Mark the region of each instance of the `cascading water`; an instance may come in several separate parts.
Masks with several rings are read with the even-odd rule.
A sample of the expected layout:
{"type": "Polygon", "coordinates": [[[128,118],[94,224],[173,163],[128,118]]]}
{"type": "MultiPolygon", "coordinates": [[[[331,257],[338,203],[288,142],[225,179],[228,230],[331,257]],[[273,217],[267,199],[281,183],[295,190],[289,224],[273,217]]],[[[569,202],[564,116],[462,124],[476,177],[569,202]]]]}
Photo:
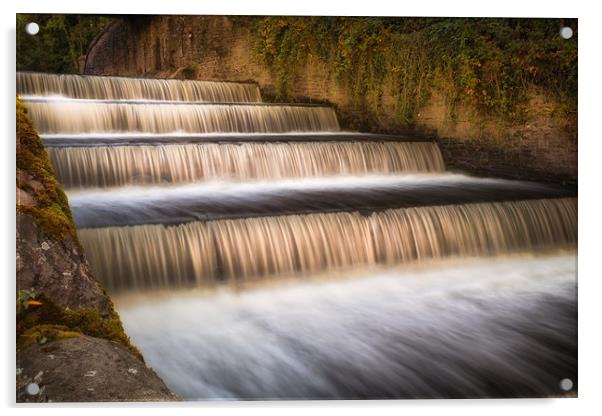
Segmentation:
{"type": "Polygon", "coordinates": [[[313,131],[340,131],[335,112],[329,107],[224,104],[172,103],[101,103],[93,101],[77,100],[36,101],[28,100],[28,111],[39,133],[68,133],[127,132],[131,131],[155,133],[169,133],[177,131],[196,133],[218,132],[267,133],[271,132],[282,133],[294,131],[308,132],[313,131]]]}
{"type": "Polygon", "coordinates": [[[120,100],[147,100],[205,102],[224,102],[228,103],[241,102],[261,102],[261,97],[258,86],[253,84],[200,81],[188,81],[124,78],[120,77],[106,77],[18,72],[16,80],[17,92],[23,96],[33,96],[39,99],[47,97],[58,96],[81,99],[120,100]]]}
{"type": "Polygon", "coordinates": [[[202,286],[218,280],[239,280],[296,273],[308,274],[336,268],[348,268],[355,265],[394,264],[450,256],[465,257],[509,253],[517,251],[571,246],[576,243],[576,202],[573,198],[514,202],[437,206],[384,211],[367,217],[354,213],[317,214],[265,217],[209,222],[193,222],[177,226],[147,225],[132,227],[103,228],[80,230],[80,236],[92,268],[103,277],[107,288],[114,291],[152,287],[202,286]]]}
{"type": "Polygon", "coordinates": [[[437,144],[426,142],[407,143],[399,142],[300,142],[302,143],[182,144],[166,146],[76,147],[49,148],[49,154],[59,179],[66,187],[106,187],[139,184],[181,183],[223,179],[245,180],[254,179],[268,179],[380,173],[444,172],[444,164],[437,144]]]}
{"type": "Polygon", "coordinates": [[[170,387],[187,398],[351,398],[533,396],[558,394],[559,377],[576,378],[575,287],[572,264],[577,238],[577,199],[573,189],[523,182],[477,178],[448,174],[436,142],[412,142],[399,137],[341,132],[334,110],[326,106],[263,104],[257,86],[250,84],[18,73],[17,86],[46,145],[58,177],[68,191],[81,242],[96,276],[115,295],[128,332],[170,387]],[[254,289],[235,296],[227,284],[278,283],[276,289],[254,289]],[[353,275],[353,280],[301,283],[301,279],[353,275]],[[149,291],[158,289],[169,292],[155,299],[149,291]],[[203,325],[189,324],[190,317],[203,317],[203,325]],[[394,279],[373,276],[390,272],[394,279]]]}

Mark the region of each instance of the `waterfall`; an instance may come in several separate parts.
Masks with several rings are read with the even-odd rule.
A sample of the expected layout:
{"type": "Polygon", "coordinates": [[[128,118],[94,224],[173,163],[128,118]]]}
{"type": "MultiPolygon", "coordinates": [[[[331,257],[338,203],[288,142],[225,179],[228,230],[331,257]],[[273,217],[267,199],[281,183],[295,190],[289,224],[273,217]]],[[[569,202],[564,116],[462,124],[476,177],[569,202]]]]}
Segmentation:
{"type": "Polygon", "coordinates": [[[69,201],[77,227],[86,228],[155,224],[173,225],[196,221],[317,213],[356,212],[367,214],[388,209],[441,205],[572,197],[575,193],[566,189],[538,183],[472,177],[464,175],[447,173],[411,175],[400,174],[318,177],[313,178],[231,182],[221,180],[174,185],[148,186],[127,186],[115,188],[83,188],[69,191],[69,201]]]}
{"type": "Polygon", "coordinates": [[[359,265],[396,264],[450,256],[467,256],[490,255],[574,245],[577,237],[576,198],[555,199],[438,206],[389,210],[365,216],[353,212],[345,213],[296,215],[196,222],[176,226],[150,225],[79,230],[79,235],[92,267],[108,289],[113,291],[163,287],[205,285],[217,280],[242,280],[295,273],[304,274],[359,265]]]}
{"type": "Polygon", "coordinates": [[[398,136],[341,131],[334,109],[324,106],[262,103],[258,86],[251,84],[17,73],[17,87],[44,142],[59,181],[66,188],[80,241],[95,277],[115,298],[127,330],[153,367],[176,393],[186,398],[373,398],[550,396],[558,393],[559,377],[576,379],[576,312],[573,252],[577,242],[577,191],[565,186],[477,177],[448,171],[436,141],[412,141],[398,136]],[[247,288],[247,283],[286,281],[291,284],[253,286],[253,290],[233,291],[228,285],[247,288]],[[218,287],[225,290],[192,290],[218,287]]]}
{"type": "Polygon", "coordinates": [[[215,179],[247,180],[252,179],[276,179],[280,178],[389,173],[443,172],[445,167],[438,145],[430,142],[292,142],[294,143],[191,144],[160,146],[116,146],[47,148],[60,182],[67,187],[105,187],[141,184],[179,183],[215,179]]]}
{"type": "Polygon", "coordinates": [[[261,96],[257,85],[240,83],[200,81],[184,81],[176,80],[91,76],[17,72],[16,89],[18,94],[26,96],[30,95],[40,97],[58,95],[71,98],[84,99],[123,100],[152,100],[202,102],[261,102],[261,96]]]}
{"type": "Polygon", "coordinates": [[[413,178],[407,174],[427,174],[441,178],[446,166],[436,142],[408,142],[389,136],[341,132],[334,109],[326,106],[263,104],[257,86],[250,84],[18,73],[17,82],[35,126],[49,141],[48,152],[60,182],[71,192],[95,188],[97,193],[87,199],[74,196],[74,216],[79,223],[99,228],[78,229],[94,272],[110,290],[201,285],[223,280],[256,279],[275,275],[304,274],[356,265],[395,264],[440,257],[490,255],[575,245],[576,237],[576,200],[573,192],[521,183],[510,184],[476,181],[451,182],[413,178]],[[220,182],[239,183],[244,194],[218,193],[198,186],[220,182]],[[406,175],[403,184],[375,182],[361,190],[360,177],[406,175]],[[285,181],[317,179],[314,188],[295,187],[285,181]],[[354,178],[354,188],[336,188],[336,178],[354,178]],[[278,183],[272,191],[261,191],[258,181],[278,183]],[[150,186],[172,187],[171,191],[151,190],[150,186]],[[195,192],[178,188],[195,183],[195,192]],[[147,187],[137,193],[125,186],[147,187]],[[119,196],[120,187],[128,196],[119,196]]]}
{"type": "Polygon", "coordinates": [[[148,104],[134,103],[110,103],[88,102],[80,100],[56,101],[27,101],[29,115],[39,133],[126,132],[169,133],[174,132],[206,133],[213,132],[228,133],[232,132],[253,133],[283,132],[340,131],[335,111],[329,107],[303,106],[215,104],[159,103],[148,104]]]}

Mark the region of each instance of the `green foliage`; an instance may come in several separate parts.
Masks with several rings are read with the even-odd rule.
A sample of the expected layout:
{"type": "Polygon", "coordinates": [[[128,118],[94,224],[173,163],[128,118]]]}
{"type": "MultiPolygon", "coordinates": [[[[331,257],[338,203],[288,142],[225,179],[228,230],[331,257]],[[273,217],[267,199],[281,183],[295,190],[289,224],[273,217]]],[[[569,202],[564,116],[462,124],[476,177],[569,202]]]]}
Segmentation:
{"type": "Polygon", "coordinates": [[[306,63],[308,58],[313,55],[324,57],[329,55],[333,46],[335,31],[329,25],[333,20],[317,17],[266,17],[262,18],[248,18],[238,21],[252,26],[256,30],[257,40],[254,51],[258,58],[271,69],[275,77],[277,98],[287,98],[290,85],[294,80],[294,69],[306,63]]]}
{"type": "Polygon", "coordinates": [[[298,70],[313,56],[326,63],[331,76],[347,89],[351,96],[368,111],[378,111],[386,84],[391,85],[396,98],[398,119],[401,125],[411,126],[421,105],[436,91],[442,94],[452,109],[459,103],[470,105],[479,113],[494,115],[508,121],[521,121],[525,115],[529,89],[535,88],[562,103],[561,110],[565,116],[576,113],[577,99],[577,58],[576,21],[563,21],[559,19],[485,19],[445,18],[315,17],[249,17],[237,19],[236,23],[247,25],[256,36],[255,53],[257,58],[271,70],[275,78],[277,98],[288,99],[298,70]],[[559,27],[571,25],[576,33],[572,40],[564,40],[559,35],[559,27]]]}
{"type": "Polygon", "coordinates": [[[110,22],[110,18],[96,15],[46,14],[17,14],[17,33],[16,44],[17,70],[24,70],[44,72],[67,73],[79,73],[78,59],[85,54],[89,45],[96,35],[110,22]],[[31,36],[25,32],[25,25],[30,22],[37,22],[41,28],[37,35],[31,36]]]}

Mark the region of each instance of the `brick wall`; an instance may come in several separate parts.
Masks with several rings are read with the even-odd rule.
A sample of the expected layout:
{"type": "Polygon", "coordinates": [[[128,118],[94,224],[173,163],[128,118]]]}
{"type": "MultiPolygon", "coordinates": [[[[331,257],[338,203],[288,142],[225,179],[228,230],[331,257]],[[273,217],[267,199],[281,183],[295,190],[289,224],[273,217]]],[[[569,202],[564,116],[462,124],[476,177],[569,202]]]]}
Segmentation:
{"type": "MultiPolygon", "coordinates": [[[[458,108],[452,122],[444,99],[435,94],[416,116],[418,122],[415,130],[409,132],[401,128],[396,118],[395,100],[389,81],[385,81],[382,102],[377,112],[371,112],[359,103],[355,102],[345,88],[329,77],[328,63],[311,58],[305,66],[297,68],[290,92],[299,100],[329,102],[336,106],[342,125],[349,129],[389,133],[420,134],[436,134],[440,139],[440,146],[448,165],[480,174],[561,182],[577,182],[577,140],[557,124],[550,109],[554,106],[540,94],[532,93],[529,119],[521,125],[502,126],[500,120],[479,118],[467,108],[458,108]]],[[[144,16],[121,18],[96,39],[88,53],[84,66],[84,73],[102,75],[147,76],[166,78],[184,78],[193,73],[197,79],[211,80],[248,81],[257,82],[265,96],[273,96],[275,90],[273,78],[267,69],[257,62],[252,51],[254,40],[250,32],[223,16],[144,16]]]]}

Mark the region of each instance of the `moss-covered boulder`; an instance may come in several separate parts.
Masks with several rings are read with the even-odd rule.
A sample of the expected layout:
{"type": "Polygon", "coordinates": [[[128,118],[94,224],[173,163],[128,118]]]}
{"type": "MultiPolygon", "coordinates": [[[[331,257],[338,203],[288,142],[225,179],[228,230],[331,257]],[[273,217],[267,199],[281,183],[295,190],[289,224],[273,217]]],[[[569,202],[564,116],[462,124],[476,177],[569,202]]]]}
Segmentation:
{"type": "Polygon", "coordinates": [[[58,305],[71,308],[95,308],[103,317],[109,317],[113,313],[110,301],[92,275],[79,244],[67,199],[55,177],[50,161],[41,140],[27,115],[25,106],[17,100],[16,115],[16,150],[17,220],[16,235],[17,293],[21,290],[32,290],[36,293],[42,293],[58,305]]]}
{"type": "Polygon", "coordinates": [[[16,217],[17,221],[16,238],[16,276],[17,398],[18,402],[141,401],[161,401],[177,399],[150,368],[146,367],[142,355],[131,343],[109,297],[93,276],[79,242],[67,199],[55,177],[53,169],[42,142],[28,117],[26,107],[17,99],[16,113],[17,123],[16,217]]]}

